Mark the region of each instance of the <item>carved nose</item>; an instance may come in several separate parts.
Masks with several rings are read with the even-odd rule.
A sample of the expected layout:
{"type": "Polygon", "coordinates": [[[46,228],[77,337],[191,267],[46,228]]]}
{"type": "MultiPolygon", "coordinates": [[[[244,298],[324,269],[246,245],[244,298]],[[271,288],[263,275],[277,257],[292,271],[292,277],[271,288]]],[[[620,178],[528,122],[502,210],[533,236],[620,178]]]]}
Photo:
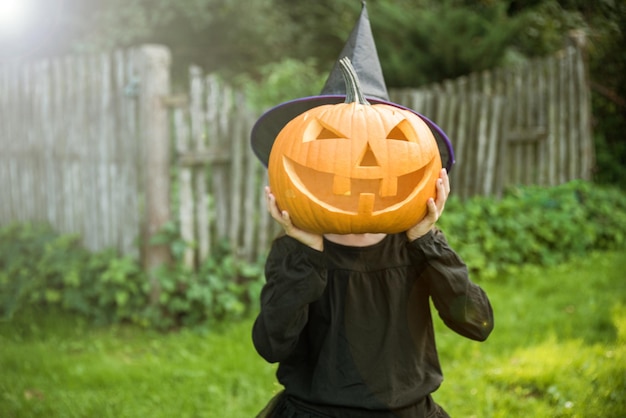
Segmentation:
{"type": "Polygon", "coordinates": [[[378,167],[379,165],[378,161],[371,148],[369,144],[368,144],[365,151],[363,156],[360,161],[359,166],[364,167],[378,167]]]}

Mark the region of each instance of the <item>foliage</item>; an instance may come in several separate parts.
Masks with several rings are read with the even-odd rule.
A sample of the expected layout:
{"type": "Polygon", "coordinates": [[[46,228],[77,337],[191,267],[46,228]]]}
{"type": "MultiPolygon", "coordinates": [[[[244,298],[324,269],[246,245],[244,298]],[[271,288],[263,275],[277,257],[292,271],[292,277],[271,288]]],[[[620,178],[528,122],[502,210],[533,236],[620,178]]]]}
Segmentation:
{"type": "Polygon", "coordinates": [[[105,2],[89,0],[66,0],[63,5],[56,6],[63,14],[64,25],[59,25],[54,41],[43,50],[31,51],[35,55],[55,53],[60,54],[72,52],[97,52],[129,47],[147,43],[159,43],[171,48],[175,76],[185,75],[189,64],[201,65],[207,72],[218,71],[225,74],[248,72],[254,73],[256,66],[280,60],[293,37],[293,26],[288,24],[281,10],[274,7],[274,0],[257,0],[242,7],[241,2],[234,0],[188,0],[174,2],[170,0],[112,0],[105,2]]]}
{"type": "Polygon", "coordinates": [[[606,24],[596,26],[603,31],[596,31],[590,47],[590,68],[591,82],[593,91],[592,100],[596,152],[597,156],[597,171],[595,180],[604,184],[610,184],[617,185],[626,191],[626,143],[623,137],[623,133],[626,129],[626,57],[622,50],[626,40],[626,2],[616,2],[611,14],[611,20],[606,24]]]}
{"type": "MultiPolygon", "coordinates": [[[[242,7],[240,2],[232,0],[190,0],[175,2],[167,0],[113,0],[106,2],[67,0],[60,5],[41,4],[42,24],[37,33],[41,46],[18,48],[22,55],[27,48],[35,56],[76,52],[96,52],[145,43],[161,43],[171,47],[175,72],[183,75],[190,64],[200,65],[208,72],[218,71],[224,74],[247,74],[255,77],[262,66],[289,58],[303,62],[314,58],[320,74],[326,74],[337,57],[359,13],[360,2],[353,0],[321,0],[314,2],[294,2],[286,0],[257,0],[242,7]]],[[[372,25],[388,84],[392,86],[416,86],[503,64],[512,47],[526,57],[540,56],[552,53],[561,48],[570,29],[586,30],[601,48],[619,34],[619,22],[625,18],[618,2],[603,0],[593,6],[578,0],[491,1],[475,0],[369,0],[368,5],[372,25]]]]}
{"type": "Polygon", "coordinates": [[[140,307],[145,304],[141,286],[144,282],[142,273],[134,261],[127,257],[121,257],[111,251],[92,254],[83,247],[78,237],[73,235],[60,235],[46,225],[36,224],[30,225],[11,225],[0,229],[0,318],[10,318],[24,303],[38,305],[57,305],[67,310],[77,312],[101,322],[128,320],[135,318],[140,307]]]}
{"type": "MultiPolygon", "coordinates": [[[[274,366],[266,363],[255,353],[250,336],[253,318],[224,323],[211,328],[182,329],[167,334],[124,324],[106,327],[94,327],[82,317],[48,309],[29,308],[19,312],[13,321],[0,324],[0,417],[144,417],[179,417],[234,418],[254,416],[280,387],[276,382],[274,366]]],[[[620,417],[626,406],[626,284],[623,279],[626,260],[620,252],[601,252],[552,268],[525,267],[507,280],[483,283],[495,308],[496,328],[486,343],[478,343],[461,338],[436,320],[438,349],[446,379],[434,397],[453,417],[510,418],[543,417],[620,417]]]]}
{"type": "Polygon", "coordinates": [[[295,99],[319,94],[325,82],[325,77],[320,76],[315,67],[315,60],[311,58],[303,61],[286,58],[276,63],[271,63],[260,67],[256,79],[247,74],[242,74],[232,81],[244,89],[246,98],[253,108],[259,110],[265,110],[284,102],[295,99]]]}
{"type": "Polygon", "coordinates": [[[432,4],[422,9],[413,7],[401,8],[390,2],[382,2],[372,7],[371,14],[377,16],[372,25],[376,37],[378,50],[385,77],[390,85],[400,87],[415,87],[430,83],[459,77],[468,73],[490,69],[504,64],[508,55],[508,48],[521,30],[519,19],[506,15],[505,3],[495,2],[480,8],[455,4],[453,0],[432,4]]]}
{"type": "Polygon", "coordinates": [[[260,292],[264,281],[263,266],[261,262],[251,263],[241,260],[234,255],[227,242],[222,242],[202,264],[195,269],[188,268],[183,261],[183,253],[190,244],[183,242],[177,224],[170,222],[153,238],[152,244],[169,244],[174,261],[171,265],[159,267],[155,273],[159,290],[159,301],[147,306],[145,312],[147,322],[154,327],[165,330],[180,326],[189,327],[204,326],[208,323],[235,319],[243,317],[258,306],[260,292]]]}
{"type": "MultiPolygon", "coordinates": [[[[626,142],[616,135],[618,129],[611,129],[613,135],[609,140],[604,133],[598,131],[595,135],[596,165],[597,169],[594,175],[594,180],[601,184],[614,185],[626,191],[626,142]]],[[[619,126],[624,122],[614,119],[615,124],[615,128],[620,128],[622,133],[626,128],[626,123],[624,127],[619,126]]],[[[607,131],[609,130],[606,125],[602,130],[607,131]]],[[[626,122],[626,114],[622,120],[626,122]]]]}
{"type": "MultiPolygon", "coordinates": [[[[160,269],[156,275],[160,289],[160,298],[157,304],[149,303],[150,282],[136,260],[118,255],[111,250],[91,254],[82,246],[77,236],[58,234],[47,225],[12,225],[0,229],[0,318],[9,319],[24,305],[57,306],[65,310],[78,313],[99,323],[129,322],[161,329],[169,329],[180,326],[194,326],[212,321],[237,318],[255,308],[262,283],[262,269],[258,264],[242,263],[224,248],[203,264],[197,272],[190,271],[179,262],[160,269]]],[[[173,254],[182,254],[184,244],[170,237],[179,235],[168,225],[158,238],[171,243],[173,254]]]]}
{"type": "Polygon", "coordinates": [[[589,26],[580,12],[574,8],[570,9],[563,8],[557,0],[545,0],[535,6],[515,15],[523,25],[517,37],[510,43],[524,55],[530,57],[540,57],[551,54],[563,48],[569,31],[580,30],[589,31],[589,26]]]}
{"type": "Polygon", "coordinates": [[[472,271],[484,278],[496,278],[500,273],[515,271],[526,264],[553,265],[573,257],[584,256],[589,250],[622,248],[626,247],[626,195],[618,189],[600,186],[581,181],[574,181],[557,187],[546,188],[534,186],[512,188],[500,201],[484,197],[475,197],[464,202],[451,198],[439,225],[444,231],[448,231],[451,244],[463,258],[469,261],[472,271]]]}
{"type": "MultiPolygon", "coordinates": [[[[353,0],[319,0],[314,2],[285,0],[274,0],[276,7],[284,11],[287,21],[294,26],[294,33],[298,33],[290,42],[289,51],[284,54],[297,60],[316,59],[319,65],[318,69],[324,74],[328,74],[339,55],[349,34],[352,29],[361,10],[361,2],[353,0]]],[[[374,4],[371,0],[367,3],[369,9],[374,4]]]]}

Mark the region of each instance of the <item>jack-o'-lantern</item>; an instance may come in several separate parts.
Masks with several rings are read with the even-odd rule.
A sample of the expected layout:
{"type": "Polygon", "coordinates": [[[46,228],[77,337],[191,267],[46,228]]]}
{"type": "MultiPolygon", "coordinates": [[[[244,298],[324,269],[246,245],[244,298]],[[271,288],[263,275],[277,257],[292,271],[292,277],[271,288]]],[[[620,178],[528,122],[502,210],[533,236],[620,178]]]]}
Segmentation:
{"type": "Polygon", "coordinates": [[[413,112],[386,104],[369,104],[360,90],[358,77],[348,58],[339,60],[346,84],[346,103],[324,105],[312,108],[289,121],[279,133],[271,149],[268,166],[270,186],[280,209],[288,211],[295,226],[311,232],[341,234],[375,232],[393,233],[407,230],[425,216],[427,199],[436,196],[436,184],[442,165],[437,143],[427,124],[413,112]]]}

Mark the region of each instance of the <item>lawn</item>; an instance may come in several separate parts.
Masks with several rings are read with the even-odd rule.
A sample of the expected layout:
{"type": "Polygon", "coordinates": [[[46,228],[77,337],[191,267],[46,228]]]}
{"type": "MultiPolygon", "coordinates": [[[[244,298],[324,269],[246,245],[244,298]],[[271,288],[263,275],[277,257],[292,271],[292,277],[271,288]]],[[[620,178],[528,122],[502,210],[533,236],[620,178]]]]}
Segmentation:
{"type": "MultiPolygon", "coordinates": [[[[94,327],[83,319],[58,312],[32,310],[18,315],[11,323],[0,323],[0,418],[33,417],[190,417],[239,418],[252,417],[279,387],[275,382],[273,366],[267,364],[255,353],[250,340],[251,319],[200,330],[187,329],[165,334],[130,326],[94,327]]],[[[626,258],[622,253],[597,253],[548,270],[528,266],[515,275],[481,283],[490,295],[496,315],[496,328],[487,342],[477,343],[462,339],[437,322],[438,342],[446,379],[435,397],[454,418],[521,417],[624,417],[626,412],[626,258]]]]}

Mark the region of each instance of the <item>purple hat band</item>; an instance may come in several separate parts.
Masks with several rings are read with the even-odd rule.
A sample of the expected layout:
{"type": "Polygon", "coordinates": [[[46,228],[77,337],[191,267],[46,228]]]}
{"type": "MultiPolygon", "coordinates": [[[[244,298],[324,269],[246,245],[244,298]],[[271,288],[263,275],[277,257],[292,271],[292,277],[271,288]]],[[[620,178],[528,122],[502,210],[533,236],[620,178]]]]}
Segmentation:
{"type": "MultiPolygon", "coordinates": [[[[251,130],[251,144],[255,154],[267,168],[272,147],[275,140],[279,133],[286,124],[298,115],[315,107],[330,104],[337,104],[345,102],[345,95],[322,95],[301,98],[285,102],[265,112],[257,121],[251,130]]],[[[371,104],[384,104],[412,112],[422,119],[430,129],[437,142],[443,166],[449,173],[455,161],[453,148],[449,139],[443,130],[431,120],[409,108],[377,98],[366,97],[371,104]]]]}

